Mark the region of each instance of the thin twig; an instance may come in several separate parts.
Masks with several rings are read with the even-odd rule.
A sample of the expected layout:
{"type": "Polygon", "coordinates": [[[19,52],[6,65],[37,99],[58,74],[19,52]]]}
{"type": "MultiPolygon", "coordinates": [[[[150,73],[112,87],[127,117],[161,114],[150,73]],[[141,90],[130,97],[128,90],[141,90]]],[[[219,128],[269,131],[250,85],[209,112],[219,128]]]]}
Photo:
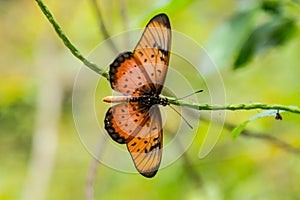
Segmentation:
{"type": "Polygon", "coordinates": [[[94,184],[97,171],[100,164],[100,162],[99,161],[104,151],[105,145],[106,147],[107,141],[105,140],[99,140],[96,147],[97,148],[89,169],[87,178],[86,189],[86,199],[89,200],[94,200],[94,184]]]}
{"type": "MultiPolygon", "coordinates": [[[[177,148],[179,152],[183,152],[183,154],[181,156],[182,162],[185,169],[185,172],[190,179],[194,182],[196,187],[199,188],[200,188],[203,186],[203,182],[202,178],[200,174],[194,166],[188,155],[186,151],[182,145],[180,141],[181,140],[174,140],[176,144],[176,148],[177,148]]],[[[165,135],[168,136],[172,137],[176,134],[173,132],[166,132],[170,134],[165,135]]]]}
{"type": "Polygon", "coordinates": [[[88,174],[86,188],[86,196],[87,200],[94,200],[94,188],[93,188],[96,175],[97,170],[99,163],[99,161],[95,158],[93,158],[88,174]]]}
{"type": "Polygon", "coordinates": [[[47,194],[50,192],[49,187],[55,165],[56,153],[58,144],[59,128],[59,122],[61,118],[64,85],[62,81],[63,74],[59,70],[59,65],[55,57],[55,53],[57,50],[55,45],[53,45],[53,41],[44,40],[38,44],[38,54],[36,55],[37,77],[38,82],[37,87],[37,97],[34,131],[32,135],[32,140],[30,156],[28,163],[28,173],[24,183],[23,193],[20,198],[22,200],[39,200],[46,199],[47,194]],[[47,48],[44,48],[46,44],[47,48]]]}
{"type": "Polygon", "coordinates": [[[261,133],[253,133],[246,130],[242,132],[241,136],[254,138],[261,139],[267,141],[276,146],[288,152],[293,153],[299,155],[300,155],[300,149],[292,146],[289,144],[271,135],[269,135],[261,133]]]}
{"type": "MultiPolygon", "coordinates": [[[[176,144],[176,146],[179,150],[180,152],[184,152],[181,157],[183,160],[183,164],[186,169],[186,173],[187,173],[191,180],[193,180],[197,188],[201,188],[203,185],[203,181],[200,174],[195,168],[190,159],[187,153],[180,142],[181,141],[175,140],[176,144]]],[[[175,135],[175,133],[172,134],[175,135]]]]}
{"type": "Polygon", "coordinates": [[[119,0],[120,10],[121,18],[123,22],[122,25],[123,23],[123,28],[126,30],[128,30],[129,26],[127,25],[129,24],[128,21],[127,9],[127,5],[125,0],[119,0]]]}
{"type": "MultiPolygon", "coordinates": [[[[102,152],[103,148],[103,142],[97,144],[98,149],[96,157],[98,157],[92,160],[88,174],[86,188],[86,196],[87,200],[94,200],[94,188],[93,188],[97,171],[99,164],[99,162],[97,158],[101,157],[102,152]]],[[[98,3],[97,4],[97,0],[91,0],[92,3],[96,13],[100,30],[105,40],[107,40],[111,49],[117,54],[119,52],[116,46],[113,41],[112,41],[105,25],[104,22],[102,15],[101,10],[98,3]]]]}
{"type": "MultiPolygon", "coordinates": [[[[300,155],[300,148],[297,148],[292,146],[284,141],[281,140],[271,135],[270,135],[263,133],[255,133],[245,129],[241,132],[240,136],[249,137],[264,140],[286,151],[292,153],[299,155],[300,155]]],[[[230,130],[232,130],[236,127],[234,125],[227,122],[225,124],[224,122],[224,127],[230,130]]]]}
{"type": "MultiPolygon", "coordinates": [[[[125,30],[129,30],[128,16],[127,9],[127,5],[125,0],[120,0],[117,2],[119,2],[121,18],[123,26],[124,31],[125,30]]],[[[124,41],[125,47],[128,48],[130,47],[130,40],[128,32],[123,33],[125,34],[124,41]]]]}
{"type": "Polygon", "coordinates": [[[183,160],[185,168],[186,166],[187,172],[190,178],[194,181],[197,188],[201,188],[203,185],[203,181],[199,173],[195,168],[193,164],[191,162],[188,156],[185,151],[185,153],[183,153],[181,157],[183,160]]]}
{"type": "Polygon", "coordinates": [[[110,47],[116,54],[120,52],[119,51],[118,49],[112,40],[111,41],[110,34],[109,35],[108,31],[106,27],[103,19],[101,10],[99,4],[98,5],[97,0],[91,0],[92,3],[96,13],[98,20],[98,25],[99,23],[100,30],[105,40],[107,40],[110,46],[110,47]]]}
{"type": "Polygon", "coordinates": [[[64,33],[60,27],[54,19],[52,14],[51,13],[45,5],[42,0],[36,0],[37,3],[44,14],[48,20],[52,25],[58,35],[65,45],[71,52],[73,55],[83,62],[83,64],[84,64],[92,70],[101,75],[107,79],[109,79],[109,77],[108,72],[100,68],[95,64],[86,59],[80,52],[70,41],[66,35],[64,33]]]}

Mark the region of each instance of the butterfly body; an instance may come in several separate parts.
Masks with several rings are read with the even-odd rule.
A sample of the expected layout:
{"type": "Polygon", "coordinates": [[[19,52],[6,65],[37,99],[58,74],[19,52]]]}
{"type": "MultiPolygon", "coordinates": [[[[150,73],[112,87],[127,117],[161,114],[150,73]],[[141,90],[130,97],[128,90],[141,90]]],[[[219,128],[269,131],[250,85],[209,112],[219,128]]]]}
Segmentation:
{"type": "Polygon", "coordinates": [[[139,173],[146,177],[153,177],[157,172],[161,162],[162,152],[162,142],[163,138],[162,121],[159,105],[165,106],[169,105],[169,101],[165,98],[159,97],[162,90],[167,72],[169,62],[171,33],[169,18],[164,14],[159,14],[152,18],[146,27],[134,51],[121,53],[112,63],[109,68],[109,79],[111,87],[116,91],[123,94],[123,96],[109,96],[102,99],[106,102],[111,103],[117,103],[109,108],[105,115],[104,126],[110,137],[116,142],[120,144],[126,144],[128,151],[129,151],[135,166],[139,173]]]}
{"type": "Polygon", "coordinates": [[[137,96],[108,96],[104,98],[103,99],[104,102],[111,103],[133,102],[137,102],[142,105],[145,106],[151,106],[157,104],[164,106],[166,106],[170,104],[167,98],[163,98],[158,96],[146,95],[142,95],[144,96],[135,97],[137,96]]]}

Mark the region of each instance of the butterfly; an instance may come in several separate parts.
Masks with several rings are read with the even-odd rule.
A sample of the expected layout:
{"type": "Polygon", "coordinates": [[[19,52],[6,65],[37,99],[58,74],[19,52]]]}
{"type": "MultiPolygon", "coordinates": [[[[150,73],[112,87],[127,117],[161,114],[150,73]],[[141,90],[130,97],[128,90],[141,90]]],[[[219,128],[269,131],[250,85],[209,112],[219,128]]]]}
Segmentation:
{"type": "Polygon", "coordinates": [[[112,63],[109,67],[109,77],[111,88],[116,91],[123,94],[123,96],[110,96],[103,98],[104,102],[113,103],[118,103],[108,109],[105,116],[104,123],[104,127],[109,135],[115,142],[126,145],[136,168],[141,175],[149,178],[155,176],[160,166],[162,155],[162,145],[163,139],[162,118],[158,105],[166,106],[170,104],[168,100],[159,96],[163,88],[168,68],[170,55],[171,31],[170,23],[166,14],[158,14],[151,19],[146,26],[140,39],[133,52],[125,52],[120,54],[112,63]]]}

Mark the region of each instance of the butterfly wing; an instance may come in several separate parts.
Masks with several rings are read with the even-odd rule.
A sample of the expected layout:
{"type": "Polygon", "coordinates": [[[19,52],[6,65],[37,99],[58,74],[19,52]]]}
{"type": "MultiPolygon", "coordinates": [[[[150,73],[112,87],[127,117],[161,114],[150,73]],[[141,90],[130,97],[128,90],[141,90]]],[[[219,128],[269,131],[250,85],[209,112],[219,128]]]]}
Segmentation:
{"type": "Polygon", "coordinates": [[[121,103],[110,107],[106,114],[104,122],[105,128],[112,139],[117,142],[121,144],[124,144],[131,140],[137,133],[141,128],[142,125],[145,124],[146,119],[145,115],[148,111],[149,110],[144,107],[140,107],[138,103],[136,102],[131,102],[127,103],[121,103]]]}
{"type": "Polygon", "coordinates": [[[140,40],[137,45],[134,51],[134,57],[143,65],[144,69],[147,73],[146,74],[149,82],[154,83],[156,89],[155,94],[158,95],[161,93],[165,79],[168,67],[170,54],[171,34],[171,30],[170,23],[168,17],[164,14],[159,14],[150,20],[145,29],[140,40]]]}
{"type": "Polygon", "coordinates": [[[139,173],[146,177],[153,177],[157,172],[160,165],[162,154],[162,121],[160,111],[157,105],[153,105],[150,109],[145,115],[146,119],[143,123],[141,128],[134,138],[127,143],[127,147],[129,151],[134,162],[135,166],[139,173]]]}
{"type": "Polygon", "coordinates": [[[129,151],[134,162],[136,169],[143,175],[147,177],[153,177],[156,173],[159,167],[161,161],[162,151],[162,123],[160,111],[157,105],[153,105],[150,109],[146,107],[135,102],[130,102],[128,103],[121,103],[113,106],[107,111],[105,119],[105,128],[113,140],[121,144],[127,143],[128,152],[129,151]]]}
{"type": "Polygon", "coordinates": [[[155,90],[154,86],[149,79],[148,81],[146,75],[145,77],[146,72],[139,61],[135,59],[133,53],[129,52],[126,52],[119,55],[110,66],[110,71],[109,69],[111,87],[115,90],[123,94],[134,96],[139,96],[143,94],[147,94],[151,93],[151,91],[155,90]]]}
{"type": "Polygon", "coordinates": [[[151,19],[147,25],[133,53],[129,52],[126,52],[119,55],[110,66],[110,77],[111,87],[115,90],[128,95],[139,96],[143,94],[148,94],[159,95],[162,89],[165,79],[169,62],[170,51],[171,33],[169,19],[165,14],[160,14],[151,19]]]}

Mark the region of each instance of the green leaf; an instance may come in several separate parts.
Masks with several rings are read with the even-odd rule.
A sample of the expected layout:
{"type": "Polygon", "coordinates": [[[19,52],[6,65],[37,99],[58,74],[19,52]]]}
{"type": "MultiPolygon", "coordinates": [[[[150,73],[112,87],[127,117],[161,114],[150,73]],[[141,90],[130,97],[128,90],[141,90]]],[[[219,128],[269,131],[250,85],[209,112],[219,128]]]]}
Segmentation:
{"type": "Polygon", "coordinates": [[[243,11],[238,13],[233,16],[227,21],[218,26],[213,32],[211,36],[205,46],[210,56],[213,60],[216,65],[220,68],[224,67],[228,65],[233,61],[235,56],[240,49],[240,48],[249,35],[249,33],[253,30],[255,19],[258,13],[258,9],[254,8],[249,10],[243,11]]]}
{"type": "Polygon", "coordinates": [[[283,6],[282,3],[283,3],[282,1],[274,0],[265,0],[263,1],[261,6],[264,11],[271,14],[278,15],[282,14],[283,10],[283,6]]]}
{"type": "Polygon", "coordinates": [[[278,46],[283,44],[289,40],[296,29],[295,20],[281,17],[274,17],[272,20],[265,23],[253,30],[248,39],[244,43],[241,48],[239,53],[234,63],[234,70],[242,67],[253,58],[255,54],[262,52],[272,47],[278,46]]]}
{"type": "Polygon", "coordinates": [[[250,121],[248,120],[244,122],[238,126],[233,129],[232,134],[232,139],[235,140],[241,133],[245,128],[246,126],[250,121]]]}
{"type": "MultiPolygon", "coordinates": [[[[261,112],[258,114],[245,121],[241,124],[235,128],[234,129],[231,134],[232,134],[232,138],[233,140],[237,138],[242,132],[248,124],[248,123],[264,117],[268,117],[272,116],[272,117],[276,116],[277,113],[282,113],[287,111],[279,110],[267,110],[262,112],[261,112]]],[[[294,108],[297,106],[289,106],[294,108]]]]}

